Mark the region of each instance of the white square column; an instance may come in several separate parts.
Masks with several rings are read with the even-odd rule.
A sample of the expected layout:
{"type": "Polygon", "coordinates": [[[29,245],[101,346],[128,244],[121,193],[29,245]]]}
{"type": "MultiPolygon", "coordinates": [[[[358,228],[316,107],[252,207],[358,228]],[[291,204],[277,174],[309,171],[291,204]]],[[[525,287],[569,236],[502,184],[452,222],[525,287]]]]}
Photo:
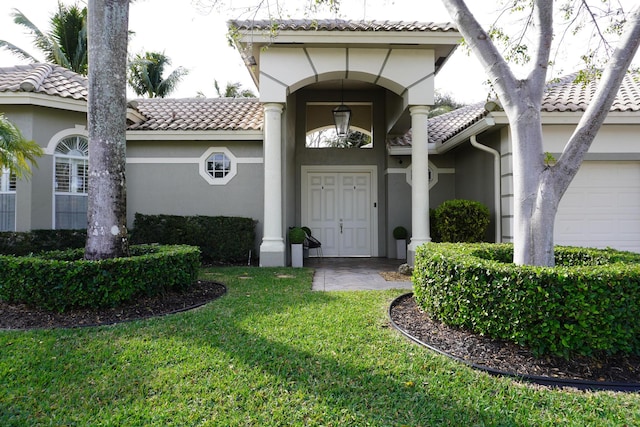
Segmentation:
{"type": "Polygon", "coordinates": [[[431,241],[429,226],[429,193],[428,170],[428,118],[429,106],[412,106],[410,110],[412,126],[412,148],[411,152],[412,164],[411,168],[412,170],[412,222],[411,239],[408,246],[407,263],[413,266],[415,262],[415,255],[417,247],[423,244],[431,241]]]}
{"type": "Polygon", "coordinates": [[[286,253],[282,225],[283,214],[282,207],[282,119],[283,105],[279,103],[267,103],[263,105],[264,111],[264,211],[263,238],[260,247],[260,267],[286,266],[286,253]]]}

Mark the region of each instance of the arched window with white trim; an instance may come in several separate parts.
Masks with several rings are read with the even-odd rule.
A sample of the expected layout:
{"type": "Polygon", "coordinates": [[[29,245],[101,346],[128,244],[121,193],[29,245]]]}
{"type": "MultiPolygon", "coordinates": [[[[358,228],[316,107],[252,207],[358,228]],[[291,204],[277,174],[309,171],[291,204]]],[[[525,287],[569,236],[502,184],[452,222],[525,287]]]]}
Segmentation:
{"type": "Polygon", "coordinates": [[[54,190],[54,229],[87,229],[88,183],[88,141],[85,136],[73,135],[64,138],[57,144],[54,154],[55,163],[54,190]]]}
{"type": "Polygon", "coordinates": [[[15,231],[16,227],[16,176],[10,172],[8,168],[2,168],[0,171],[0,231],[15,231]]]}
{"type": "Polygon", "coordinates": [[[373,141],[371,132],[358,129],[351,129],[346,137],[338,137],[334,126],[325,126],[327,127],[313,130],[307,133],[305,145],[306,148],[362,148],[364,149],[373,148],[373,141]]]}

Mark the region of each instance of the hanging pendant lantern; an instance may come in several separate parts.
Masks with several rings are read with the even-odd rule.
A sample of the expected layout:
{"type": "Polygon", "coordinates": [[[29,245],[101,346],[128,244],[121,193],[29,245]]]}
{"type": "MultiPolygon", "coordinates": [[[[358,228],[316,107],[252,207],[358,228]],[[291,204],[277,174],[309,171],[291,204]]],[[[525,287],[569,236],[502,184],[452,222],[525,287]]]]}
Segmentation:
{"type": "Polygon", "coordinates": [[[349,132],[351,112],[351,109],[345,105],[341,105],[333,109],[333,114],[336,131],[338,137],[346,137],[349,132]]]}
{"type": "Polygon", "coordinates": [[[343,103],[343,87],[344,83],[342,81],[341,100],[341,105],[337,107],[332,110],[333,114],[337,137],[344,137],[348,136],[349,132],[351,113],[351,109],[343,103]]]}

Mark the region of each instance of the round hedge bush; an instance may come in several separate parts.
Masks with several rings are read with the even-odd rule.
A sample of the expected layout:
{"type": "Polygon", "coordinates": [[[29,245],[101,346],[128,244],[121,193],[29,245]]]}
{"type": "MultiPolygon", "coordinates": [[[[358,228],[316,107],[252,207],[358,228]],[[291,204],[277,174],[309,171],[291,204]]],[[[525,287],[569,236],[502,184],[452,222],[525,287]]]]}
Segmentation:
{"type": "Polygon", "coordinates": [[[408,232],[406,228],[402,226],[396,226],[393,231],[393,235],[394,239],[398,240],[407,239],[408,235],[408,232]]]}
{"type": "Polygon", "coordinates": [[[3,279],[0,284],[0,300],[12,303],[22,303],[60,312],[77,307],[109,307],[130,300],[139,295],[153,295],[168,289],[186,288],[196,280],[200,262],[200,252],[197,247],[178,245],[137,245],[130,248],[132,256],[95,261],[83,260],[84,249],[45,252],[36,256],[0,256],[0,269],[3,273],[3,279]]]}
{"type": "Polygon", "coordinates": [[[482,204],[476,201],[459,199],[444,201],[435,211],[436,227],[440,241],[445,242],[478,242],[482,241],[490,221],[490,214],[488,208],[482,204]]]}
{"type": "Polygon", "coordinates": [[[289,231],[288,237],[291,244],[302,244],[306,238],[306,234],[304,230],[300,227],[292,227],[289,231]]]}
{"type": "Polygon", "coordinates": [[[470,244],[432,243],[418,247],[413,277],[415,301],[431,316],[449,325],[462,328],[497,339],[505,339],[528,347],[538,354],[553,354],[562,356],[604,354],[629,354],[640,355],[640,254],[618,251],[563,247],[555,247],[556,267],[519,266],[512,263],[513,247],[508,244],[470,244]]]}

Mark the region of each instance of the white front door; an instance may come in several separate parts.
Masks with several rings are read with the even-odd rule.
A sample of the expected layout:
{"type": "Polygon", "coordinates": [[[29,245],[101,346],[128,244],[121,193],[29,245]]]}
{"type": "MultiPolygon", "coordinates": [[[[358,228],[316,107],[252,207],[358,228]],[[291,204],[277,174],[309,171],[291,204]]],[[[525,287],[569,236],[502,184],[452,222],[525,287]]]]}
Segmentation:
{"type": "Polygon", "coordinates": [[[339,172],[307,171],[305,183],[306,195],[303,199],[303,225],[307,226],[312,230],[312,234],[321,241],[323,256],[346,257],[372,256],[372,213],[374,208],[372,201],[372,172],[339,172]]]}

